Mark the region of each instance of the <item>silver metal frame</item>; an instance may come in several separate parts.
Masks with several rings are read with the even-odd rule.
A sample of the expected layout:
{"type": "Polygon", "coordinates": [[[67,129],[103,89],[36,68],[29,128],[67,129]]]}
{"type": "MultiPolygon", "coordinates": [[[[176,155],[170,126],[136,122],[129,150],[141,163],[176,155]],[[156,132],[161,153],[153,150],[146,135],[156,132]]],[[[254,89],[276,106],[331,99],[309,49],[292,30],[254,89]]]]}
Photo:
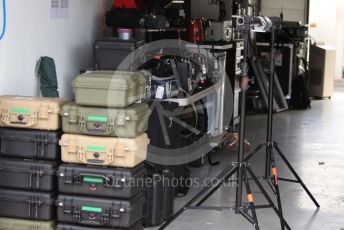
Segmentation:
{"type": "MultiPolygon", "coordinates": [[[[283,44],[284,47],[286,47],[290,48],[291,52],[290,53],[290,58],[289,63],[290,61],[289,76],[289,86],[288,95],[286,95],[286,99],[290,99],[291,98],[292,90],[292,81],[293,63],[294,49],[294,45],[292,44],[283,44]]],[[[268,47],[271,45],[268,43],[258,43],[255,45],[260,46],[264,46],[268,47]]]]}

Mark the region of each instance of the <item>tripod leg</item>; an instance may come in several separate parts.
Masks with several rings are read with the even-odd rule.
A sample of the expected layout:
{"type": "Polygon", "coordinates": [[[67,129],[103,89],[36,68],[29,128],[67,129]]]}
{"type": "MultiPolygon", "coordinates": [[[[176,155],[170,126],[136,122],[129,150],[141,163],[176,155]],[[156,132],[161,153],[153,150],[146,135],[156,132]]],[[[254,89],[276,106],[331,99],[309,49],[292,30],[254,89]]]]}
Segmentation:
{"type": "Polygon", "coordinates": [[[264,145],[265,144],[261,143],[246,157],[244,161],[246,161],[246,162],[250,160],[254,157],[256,153],[262,149],[264,145]]]}
{"type": "Polygon", "coordinates": [[[269,142],[267,142],[266,145],[266,162],[265,167],[266,165],[265,172],[265,176],[266,178],[270,178],[271,176],[271,160],[272,162],[271,156],[272,152],[272,148],[269,142]]]}
{"type": "MultiPolygon", "coordinates": [[[[279,188],[278,179],[278,175],[276,165],[274,158],[273,152],[271,152],[271,160],[272,170],[272,174],[274,181],[273,183],[275,188],[276,195],[278,208],[282,216],[283,216],[283,212],[282,208],[281,199],[279,188]]],[[[284,230],[285,230],[285,228],[281,220],[281,229],[284,230]]]]}
{"type": "Polygon", "coordinates": [[[236,206],[235,204],[236,210],[236,214],[239,214],[239,208],[241,208],[242,204],[242,193],[243,173],[243,169],[242,165],[239,165],[237,169],[237,180],[236,197],[236,206]]]}
{"type": "Polygon", "coordinates": [[[272,200],[269,196],[268,194],[262,185],[259,181],[250,167],[246,167],[247,171],[252,178],[255,182],[263,194],[266,199],[277,215],[285,227],[289,230],[291,230],[291,228],[285,220],[283,216],[282,216],[280,212],[276,207],[272,200]]]}
{"type": "Polygon", "coordinates": [[[276,143],[275,142],[274,147],[289,169],[293,174],[298,181],[306,192],[318,209],[320,206],[318,202],[316,200],[312,194],[306,186],[302,180],[292,166],[288,160],[284,155],[282,151],[281,151],[276,143]]]}
{"type": "Polygon", "coordinates": [[[254,202],[254,198],[252,193],[251,190],[247,176],[246,169],[246,167],[242,170],[244,182],[246,187],[247,197],[248,202],[250,206],[249,206],[251,210],[254,223],[255,229],[258,230],[260,229],[256,213],[254,202]]]}

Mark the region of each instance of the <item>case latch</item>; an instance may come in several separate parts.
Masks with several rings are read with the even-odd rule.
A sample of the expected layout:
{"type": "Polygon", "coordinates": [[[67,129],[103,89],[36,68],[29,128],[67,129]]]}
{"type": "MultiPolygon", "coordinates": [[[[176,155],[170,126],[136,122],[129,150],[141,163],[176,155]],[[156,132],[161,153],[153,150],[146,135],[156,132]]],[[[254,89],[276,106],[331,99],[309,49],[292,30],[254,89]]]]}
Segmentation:
{"type": "Polygon", "coordinates": [[[125,124],[126,119],[125,118],[126,115],[123,113],[119,113],[117,116],[116,122],[117,126],[124,126],[125,124]]]}
{"type": "Polygon", "coordinates": [[[39,112],[38,115],[40,119],[42,119],[47,120],[49,116],[49,112],[51,112],[51,111],[48,107],[47,105],[43,105],[39,108],[39,112]]]}
{"type": "Polygon", "coordinates": [[[115,219],[120,219],[122,215],[125,211],[125,210],[124,208],[114,207],[116,208],[112,209],[112,213],[111,217],[115,219]]]}
{"type": "Polygon", "coordinates": [[[113,133],[115,130],[115,123],[114,119],[110,119],[107,126],[107,134],[113,133]]]}
{"type": "Polygon", "coordinates": [[[87,163],[86,154],[80,147],[77,152],[77,156],[79,160],[83,163],[87,163]]]}
{"type": "Polygon", "coordinates": [[[27,201],[29,204],[29,216],[32,218],[37,219],[39,216],[39,209],[43,203],[42,202],[40,199],[41,198],[35,197],[31,197],[29,201],[28,199],[27,201]]]}
{"type": "Polygon", "coordinates": [[[77,149],[76,140],[72,139],[68,141],[67,146],[68,153],[76,153],[77,151],[77,149]]]}
{"type": "Polygon", "coordinates": [[[85,133],[86,131],[86,121],[84,117],[79,117],[78,122],[78,126],[79,130],[80,130],[85,133]]]}
{"type": "Polygon", "coordinates": [[[101,218],[101,223],[102,225],[106,224],[110,222],[110,215],[108,210],[106,210],[102,213],[101,218]]]}
{"type": "Polygon", "coordinates": [[[80,222],[81,218],[81,213],[80,208],[76,207],[74,207],[72,213],[73,211],[73,220],[78,221],[76,222],[80,222]]]}
{"type": "Polygon", "coordinates": [[[117,143],[116,150],[115,154],[116,158],[125,158],[127,154],[127,153],[129,150],[130,149],[123,144],[119,143],[118,145],[117,143]]]}
{"type": "Polygon", "coordinates": [[[76,110],[73,110],[69,111],[69,113],[64,113],[64,116],[69,116],[69,123],[77,123],[77,114],[76,110]]]}
{"type": "Polygon", "coordinates": [[[64,183],[67,184],[73,184],[74,182],[74,170],[73,168],[71,172],[66,169],[65,168],[64,172],[60,171],[59,173],[58,171],[58,176],[61,177],[65,178],[64,179],[64,183]]]}
{"type": "Polygon", "coordinates": [[[41,168],[32,167],[30,171],[30,175],[29,186],[31,188],[39,189],[40,187],[40,180],[42,176],[43,178],[44,172],[41,168]],[[33,182],[35,181],[35,186],[33,182]]]}

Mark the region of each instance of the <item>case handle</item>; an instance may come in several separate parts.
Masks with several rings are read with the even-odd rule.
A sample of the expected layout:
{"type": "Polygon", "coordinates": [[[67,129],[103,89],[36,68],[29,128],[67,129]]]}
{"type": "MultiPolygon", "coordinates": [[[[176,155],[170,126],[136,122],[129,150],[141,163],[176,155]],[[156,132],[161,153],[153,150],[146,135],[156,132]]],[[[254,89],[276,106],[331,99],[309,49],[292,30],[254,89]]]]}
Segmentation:
{"type": "Polygon", "coordinates": [[[87,210],[81,210],[84,208],[73,208],[72,212],[73,220],[80,224],[89,225],[99,225],[103,226],[108,224],[110,222],[110,218],[120,218],[121,216],[121,212],[124,212],[124,209],[120,209],[117,211],[112,211],[111,209],[111,214],[109,210],[105,210],[100,213],[97,212],[99,211],[87,210]],[[82,212],[93,214],[91,215],[82,215],[82,212]],[[115,216],[113,213],[116,213],[115,216]],[[89,219],[84,219],[84,218],[88,218],[89,219]]]}
{"type": "Polygon", "coordinates": [[[74,176],[74,181],[77,181],[89,183],[102,183],[106,186],[109,187],[113,187],[114,180],[113,176],[105,176],[100,174],[84,173],[79,173],[75,175],[74,176]],[[103,180],[102,182],[99,180],[103,180]]]}

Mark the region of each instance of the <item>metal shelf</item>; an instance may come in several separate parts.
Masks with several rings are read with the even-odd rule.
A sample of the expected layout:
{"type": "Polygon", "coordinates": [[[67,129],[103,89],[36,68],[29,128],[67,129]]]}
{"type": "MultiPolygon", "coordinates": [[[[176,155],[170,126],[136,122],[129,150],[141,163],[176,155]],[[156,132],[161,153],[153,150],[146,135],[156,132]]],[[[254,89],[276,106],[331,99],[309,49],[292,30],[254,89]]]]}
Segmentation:
{"type": "Polygon", "coordinates": [[[195,94],[189,97],[183,98],[171,98],[163,100],[164,101],[177,103],[180,105],[178,106],[184,107],[196,102],[206,97],[215,92],[222,86],[221,82],[217,82],[217,83],[210,87],[195,94]]]}
{"type": "Polygon", "coordinates": [[[233,48],[233,44],[217,45],[208,45],[210,44],[204,45],[190,44],[186,44],[185,48],[191,48],[198,49],[198,47],[201,49],[208,49],[221,50],[225,50],[232,49],[233,48]]]}

